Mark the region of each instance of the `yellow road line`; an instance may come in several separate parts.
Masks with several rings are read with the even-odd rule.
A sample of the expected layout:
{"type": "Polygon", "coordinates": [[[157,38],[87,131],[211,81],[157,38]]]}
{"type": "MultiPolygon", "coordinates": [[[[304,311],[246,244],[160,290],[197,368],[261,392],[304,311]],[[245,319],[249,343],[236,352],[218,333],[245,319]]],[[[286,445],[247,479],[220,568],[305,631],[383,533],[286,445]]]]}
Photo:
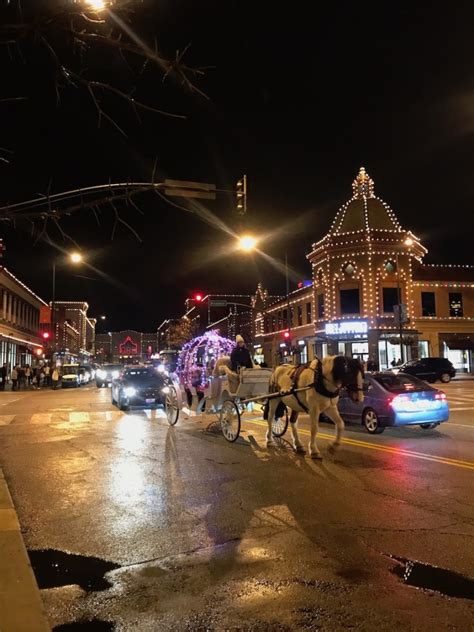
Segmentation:
{"type": "MultiPolygon", "coordinates": [[[[369,449],[418,459],[432,461],[465,469],[474,470],[474,462],[465,461],[456,459],[452,459],[448,457],[442,457],[405,449],[377,444],[355,439],[347,438],[343,438],[341,443],[369,449]]],[[[317,438],[325,440],[334,440],[334,435],[330,435],[318,432],[317,438]]],[[[258,425],[267,427],[267,423],[262,420],[250,420],[246,419],[245,421],[258,425]]],[[[298,429],[298,432],[310,436],[310,431],[303,429],[298,429]]]]}

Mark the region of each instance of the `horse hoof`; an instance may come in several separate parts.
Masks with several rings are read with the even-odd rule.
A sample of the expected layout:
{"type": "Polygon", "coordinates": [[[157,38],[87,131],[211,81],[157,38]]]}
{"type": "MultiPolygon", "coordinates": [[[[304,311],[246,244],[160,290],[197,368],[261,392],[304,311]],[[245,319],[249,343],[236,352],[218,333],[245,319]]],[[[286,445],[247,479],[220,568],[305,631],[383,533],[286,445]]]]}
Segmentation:
{"type": "Polygon", "coordinates": [[[311,459],[321,461],[323,460],[321,454],[319,453],[314,453],[312,454],[311,455],[311,459]]]}
{"type": "Polygon", "coordinates": [[[339,448],[339,444],[335,443],[331,443],[328,447],[328,452],[331,454],[335,454],[338,448],[339,448]]]}
{"type": "Polygon", "coordinates": [[[295,446],[294,448],[296,453],[301,454],[306,454],[306,451],[303,446],[295,446]]]}

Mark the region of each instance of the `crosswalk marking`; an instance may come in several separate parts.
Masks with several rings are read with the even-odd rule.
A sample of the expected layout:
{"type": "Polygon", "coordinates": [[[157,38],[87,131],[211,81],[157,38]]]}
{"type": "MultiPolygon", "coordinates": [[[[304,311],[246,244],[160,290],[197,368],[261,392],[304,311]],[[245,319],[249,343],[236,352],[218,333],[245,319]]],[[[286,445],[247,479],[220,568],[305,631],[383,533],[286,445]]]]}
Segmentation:
{"type": "Polygon", "coordinates": [[[118,411],[120,410],[96,411],[79,411],[44,413],[0,415],[0,426],[8,426],[15,420],[19,423],[46,424],[54,423],[69,424],[91,423],[105,421],[117,421],[128,415],[138,416],[142,418],[146,417],[148,420],[161,419],[166,419],[165,411],[161,409],[154,410],[144,409],[146,410],[118,411]]]}

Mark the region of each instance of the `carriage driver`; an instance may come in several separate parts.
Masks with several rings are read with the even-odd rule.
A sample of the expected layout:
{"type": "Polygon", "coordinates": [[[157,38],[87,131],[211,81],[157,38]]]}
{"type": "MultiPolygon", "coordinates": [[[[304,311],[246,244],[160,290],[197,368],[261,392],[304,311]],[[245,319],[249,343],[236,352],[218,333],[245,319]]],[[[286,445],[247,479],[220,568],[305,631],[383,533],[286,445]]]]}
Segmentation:
{"type": "Polygon", "coordinates": [[[236,335],[236,345],[232,351],[230,356],[231,362],[231,367],[233,372],[238,372],[240,367],[249,368],[253,368],[253,364],[249,350],[246,348],[244,338],[240,335],[236,335]]]}

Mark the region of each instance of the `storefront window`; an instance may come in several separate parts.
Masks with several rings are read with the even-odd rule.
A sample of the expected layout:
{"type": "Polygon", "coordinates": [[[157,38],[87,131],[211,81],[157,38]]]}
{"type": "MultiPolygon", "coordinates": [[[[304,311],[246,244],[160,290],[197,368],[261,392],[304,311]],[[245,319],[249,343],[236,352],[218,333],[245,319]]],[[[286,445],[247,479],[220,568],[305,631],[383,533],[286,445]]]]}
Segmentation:
{"type": "Polygon", "coordinates": [[[351,348],[352,346],[352,357],[359,359],[362,362],[366,362],[368,359],[368,350],[369,352],[368,342],[359,342],[355,343],[352,343],[351,348]]]}
{"type": "Polygon", "coordinates": [[[309,303],[306,303],[306,322],[307,324],[311,324],[312,322],[312,315],[311,302],[307,302],[309,303]]]}
{"type": "Polygon", "coordinates": [[[468,350],[461,350],[455,349],[451,350],[443,341],[443,356],[449,359],[449,360],[453,365],[456,370],[460,372],[467,372],[471,371],[470,360],[470,354],[468,350]]]}
{"type": "Polygon", "coordinates": [[[338,354],[341,355],[345,355],[345,343],[343,342],[338,342],[338,354]]]}
{"type": "Polygon", "coordinates": [[[298,323],[297,321],[298,326],[304,325],[303,324],[303,310],[302,305],[298,305],[297,308],[297,315],[298,323]]]}
{"type": "Polygon", "coordinates": [[[449,293],[449,299],[450,317],[463,317],[463,302],[462,293],[449,293]]]}
{"type": "Polygon", "coordinates": [[[358,288],[354,289],[340,289],[340,305],[341,315],[360,314],[360,306],[359,289],[358,288]]]}
{"type": "Polygon", "coordinates": [[[422,312],[422,316],[427,317],[431,317],[436,316],[435,293],[433,292],[422,292],[421,294],[422,312]]]}
{"type": "Polygon", "coordinates": [[[424,340],[420,340],[418,343],[418,349],[419,357],[422,358],[429,357],[429,345],[428,341],[424,340]]]}
{"type": "Polygon", "coordinates": [[[306,344],[302,345],[299,345],[300,361],[303,364],[307,362],[308,362],[308,349],[306,344]]]}

